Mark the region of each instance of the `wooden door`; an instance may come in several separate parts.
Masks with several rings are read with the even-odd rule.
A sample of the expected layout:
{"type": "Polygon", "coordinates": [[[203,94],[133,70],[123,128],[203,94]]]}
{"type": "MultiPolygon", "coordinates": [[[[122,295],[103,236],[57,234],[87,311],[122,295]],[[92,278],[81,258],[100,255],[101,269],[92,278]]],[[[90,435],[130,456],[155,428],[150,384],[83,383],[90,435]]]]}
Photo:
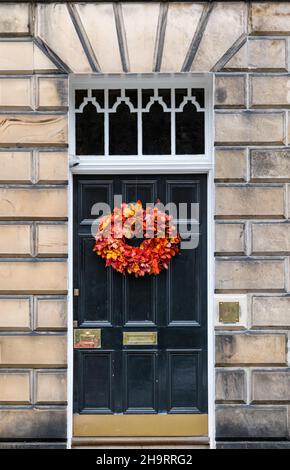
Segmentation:
{"type": "Polygon", "coordinates": [[[74,349],[74,435],[108,436],[151,435],[205,435],[207,427],[207,197],[206,175],[171,175],[74,176],[74,287],[80,295],[74,296],[74,319],[79,329],[101,329],[101,348],[74,349]],[[91,207],[98,202],[107,202],[112,208],[114,194],[121,194],[125,202],[141,200],[143,204],[159,200],[165,204],[170,201],[176,203],[199,203],[199,243],[195,249],[182,249],[171,261],[168,271],[164,270],[157,276],[147,276],[137,279],[129,275],[124,276],[110,268],[105,268],[105,262],[92,251],[94,240],[91,234],[91,207]],[[157,344],[147,345],[124,345],[125,332],[156,333],[157,344]]]}

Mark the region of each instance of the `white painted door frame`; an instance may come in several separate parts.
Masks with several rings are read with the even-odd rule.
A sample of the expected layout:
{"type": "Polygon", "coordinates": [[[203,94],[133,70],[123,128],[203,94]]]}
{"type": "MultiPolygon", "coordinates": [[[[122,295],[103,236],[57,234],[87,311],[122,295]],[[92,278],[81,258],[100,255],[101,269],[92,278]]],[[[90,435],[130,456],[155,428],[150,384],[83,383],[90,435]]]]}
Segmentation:
{"type": "Polygon", "coordinates": [[[69,236],[68,261],[68,348],[67,352],[68,370],[67,392],[68,396],[67,421],[67,445],[70,449],[73,435],[72,423],[73,419],[73,242],[73,174],[89,175],[96,174],[160,174],[165,173],[186,174],[207,174],[207,201],[208,247],[207,251],[208,259],[207,265],[208,273],[208,378],[208,410],[210,447],[215,449],[215,382],[214,367],[215,363],[214,348],[214,174],[213,151],[214,145],[213,134],[213,74],[186,74],[154,74],[138,75],[132,74],[116,75],[99,75],[81,76],[73,75],[69,76],[70,100],[70,107],[73,100],[73,93],[77,86],[83,88],[97,83],[101,87],[113,81],[124,84],[131,80],[140,83],[150,81],[163,86],[167,83],[176,86],[182,83],[190,81],[193,87],[203,87],[205,91],[205,155],[197,156],[147,157],[98,157],[80,158],[78,164],[74,153],[75,149],[75,125],[74,116],[69,107],[69,152],[71,165],[70,169],[68,190],[69,194],[68,226],[69,236]]]}

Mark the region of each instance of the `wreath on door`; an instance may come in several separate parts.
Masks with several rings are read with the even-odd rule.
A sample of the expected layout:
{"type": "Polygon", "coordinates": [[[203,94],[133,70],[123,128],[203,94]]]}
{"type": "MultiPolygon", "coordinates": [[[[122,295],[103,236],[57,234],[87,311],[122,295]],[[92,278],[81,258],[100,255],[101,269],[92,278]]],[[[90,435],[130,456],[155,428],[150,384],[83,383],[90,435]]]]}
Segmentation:
{"type": "Polygon", "coordinates": [[[156,206],[148,206],[144,209],[140,200],[136,202],[128,204],[124,203],[120,207],[116,207],[111,214],[104,215],[98,219],[98,227],[95,237],[94,252],[106,260],[106,267],[110,266],[115,270],[123,274],[131,274],[137,277],[142,277],[146,274],[151,275],[158,275],[163,269],[167,269],[172,258],[179,252],[180,238],[172,221],[172,216],[163,211],[156,206]],[[143,239],[139,246],[132,246],[127,242],[134,237],[143,239]]]}

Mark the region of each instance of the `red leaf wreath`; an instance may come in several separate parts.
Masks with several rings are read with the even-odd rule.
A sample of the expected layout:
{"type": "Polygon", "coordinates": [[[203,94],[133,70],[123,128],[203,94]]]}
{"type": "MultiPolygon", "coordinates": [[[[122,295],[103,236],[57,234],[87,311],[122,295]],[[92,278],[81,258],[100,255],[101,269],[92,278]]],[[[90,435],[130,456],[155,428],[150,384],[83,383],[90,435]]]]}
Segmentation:
{"type": "Polygon", "coordinates": [[[101,217],[99,220],[98,230],[95,236],[96,243],[93,248],[94,252],[106,260],[106,267],[110,266],[117,271],[123,274],[132,274],[136,277],[141,277],[146,274],[155,275],[159,274],[163,269],[167,269],[172,257],[176,255],[179,251],[180,237],[172,223],[172,217],[156,207],[147,207],[143,209],[141,201],[137,201],[136,203],[122,204],[121,208],[115,208],[112,213],[101,217]],[[135,235],[138,230],[138,222],[140,231],[151,236],[144,239],[140,245],[136,247],[126,243],[126,238],[131,238],[132,232],[126,223],[127,220],[133,221],[135,235]],[[108,227],[110,232],[105,234],[108,227]]]}

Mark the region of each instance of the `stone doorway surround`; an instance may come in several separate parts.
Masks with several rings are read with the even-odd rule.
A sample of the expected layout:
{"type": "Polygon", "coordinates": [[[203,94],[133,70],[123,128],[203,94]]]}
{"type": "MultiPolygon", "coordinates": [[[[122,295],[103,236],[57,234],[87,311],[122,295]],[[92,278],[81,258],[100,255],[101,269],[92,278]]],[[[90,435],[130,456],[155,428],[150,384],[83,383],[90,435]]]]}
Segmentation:
{"type": "Polygon", "coordinates": [[[0,218],[1,222],[0,255],[0,437],[2,441],[47,439],[51,446],[64,446],[66,439],[66,364],[67,224],[68,210],[67,199],[68,165],[67,142],[68,74],[205,72],[214,74],[215,91],[216,265],[216,301],[238,297],[243,305],[240,323],[233,325],[217,325],[216,352],[216,436],[220,447],[254,447],[289,446],[290,372],[287,355],[288,334],[290,326],[290,285],[289,262],[290,248],[289,199],[290,163],[288,114],[289,110],[289,70],[290,2],[236,2],[117,3],[0,3],[0,218]]]}

